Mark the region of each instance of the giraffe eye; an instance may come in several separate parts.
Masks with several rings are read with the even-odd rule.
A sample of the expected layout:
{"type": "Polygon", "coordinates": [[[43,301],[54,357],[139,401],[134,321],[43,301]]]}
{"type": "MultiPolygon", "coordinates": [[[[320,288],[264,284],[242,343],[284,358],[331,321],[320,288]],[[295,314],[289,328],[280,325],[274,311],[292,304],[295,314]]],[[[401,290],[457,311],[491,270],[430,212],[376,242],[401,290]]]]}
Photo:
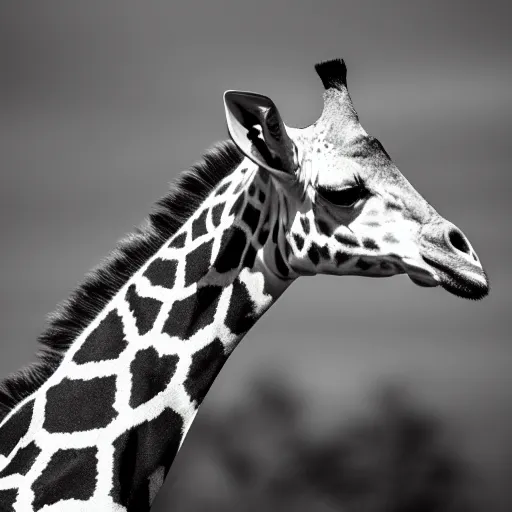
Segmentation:
{"type": "Polygon", "coordinates": [[[323,187],[319,187],[317,190],[322,197],[329,202],[335,205],[343,207],[351,207],[360,199],[365,195],[365,188],[360,184],[344,188],[339,190],[323,187]]]}

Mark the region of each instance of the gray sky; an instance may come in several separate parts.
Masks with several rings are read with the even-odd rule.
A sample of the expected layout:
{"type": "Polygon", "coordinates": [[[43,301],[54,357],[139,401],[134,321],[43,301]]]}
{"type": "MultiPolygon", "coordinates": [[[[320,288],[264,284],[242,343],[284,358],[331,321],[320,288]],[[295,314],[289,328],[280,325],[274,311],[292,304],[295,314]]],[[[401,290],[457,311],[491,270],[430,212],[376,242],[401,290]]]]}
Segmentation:
{"type": "Polygon", "coordinates": [[[124,234],[142,221],[154,200],[164,194],[168,182],[196,160],[209,145],[226,137],[221,93],[228,89],[248,89],[273,97],[289,126],[304,126],[316,120],[322,108],[322,86],[312,67],[318,61],[341,56],[347,62],[349,89],[365,129],[380,139],[403,173],[439,212],[465,231],[486,267],[492,283],[491,296],[480,304],[459,300],[440,290],[419,290],[405,276],[382,280],[323,277],[302,279],[270,310],[238,348],[219,377],[203,408],[210,407],[236,397],[248,374],[276,369],[296,378],[311,400],[308,406],[323,418],[342,407],[353,408],[371,387],[385,378],[405,378],[419,395],[440,414],[453,419],[458,437],[481,465],[496,471],[495,493],[506,493],[503,468],[510,465],[512,414],[512,344],[510,338],[510,141],[512,110],[510,8],[507,2],[431,1],[352,1],[164,2],[48,0],[44,2],[3,2],[0,8],[0,213],[3,237],[0,255],[0,335],[2,351],[0,374],[7,374],[32,360],[45,315],[67,296],[85,272],[98,263],[124,234]]]}

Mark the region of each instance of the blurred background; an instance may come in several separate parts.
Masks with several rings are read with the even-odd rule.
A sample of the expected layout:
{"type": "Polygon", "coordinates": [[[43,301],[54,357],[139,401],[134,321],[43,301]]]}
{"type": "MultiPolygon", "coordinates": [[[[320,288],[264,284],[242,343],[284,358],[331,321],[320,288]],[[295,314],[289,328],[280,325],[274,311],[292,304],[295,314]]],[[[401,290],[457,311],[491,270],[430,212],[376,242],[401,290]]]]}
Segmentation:
{"type": "Polygon", "coordinates": [[[44,327],[45,317],[129,230],[140,223],[179,172],[198,160],[206,148],[227,137],[222,100],[225,89],[246,89],[268,95],[275,101],[288,125],[302,127],[315,121],[321,113],[323,88],[312,66],[319,61],[342,56],[347,63],[349,89],[365,129],[380,139],[406,177],[441,214],[465,231],[491,277],[491,296],[479,303],[458,299],[439,289],[421,290],[403,276],[384,280],[322,277],[300,279],[256,325],[232,355],[208,395],[159,497],[155,509],[183,512],[244,510],[301,511],[512,511],[512,372],[512,349],[510,311],[510,134],[512,130],[511,8],[509,2],[435,1],[220,1],[49,0],[37,2],[0,2],[0,219],[2,231],[0,258],[0,375],[6,375],[33,360],[37,336],[44,327]]]}

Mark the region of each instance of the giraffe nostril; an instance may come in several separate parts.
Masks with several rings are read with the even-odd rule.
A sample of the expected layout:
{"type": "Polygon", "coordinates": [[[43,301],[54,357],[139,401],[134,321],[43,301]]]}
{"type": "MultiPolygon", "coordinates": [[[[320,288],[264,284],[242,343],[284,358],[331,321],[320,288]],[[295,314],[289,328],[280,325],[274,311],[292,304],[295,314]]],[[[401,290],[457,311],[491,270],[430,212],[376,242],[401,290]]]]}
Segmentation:
{"type": "Polygon", "coordinates": [[[466,254],[471,254],[471,249],[468,242],[462,232],[456,229],[452,228],[449,233],[448,238],[451,245],[457,250],[466,254]]]}

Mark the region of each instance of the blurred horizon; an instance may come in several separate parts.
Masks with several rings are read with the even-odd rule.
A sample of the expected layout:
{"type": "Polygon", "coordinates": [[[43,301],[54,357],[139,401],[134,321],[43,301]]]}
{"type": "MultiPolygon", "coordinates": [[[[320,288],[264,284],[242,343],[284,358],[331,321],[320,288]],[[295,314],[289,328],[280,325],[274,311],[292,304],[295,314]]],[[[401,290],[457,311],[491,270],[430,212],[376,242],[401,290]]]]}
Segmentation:
{"type": "Polygon", "coordinates": [[[315,432],[328,428],[342,414],[368,407],[366,392],[389,380],[406,382],[417,397],[458,432],[458,441],[485,477],[495,502],[490,509],[505,512],[512,507],[508,486],[512,449],[509,434],[512,427],[512,358],[510,310],[510,184],[508,133],[512,131],[511,9],[507,3],[375,1],[361,2],[263,0],[248,4],[226,0],[166,2],[48,0],[27,5],[14,1],[0,7],[0,216],[3,230],[0,272],[0,333],[2,348],[0,375],[6,375],[34,360],[37,336],[45,326],[45,316],[70,294],[83,275],[111,251],[119,239],[139,225],[179,172],[194,163],[214,142],[227,138],[221,94],[228,89],[252,90],[272,97],[289,126],[304,126],[314,122],[322,110],[322,87],[313,67],[316,62],[340,56],[347,63],[349,90],[365,130],[379,138],[403,174],[440,213],[463,230],[479,255],[491,279],[491,296],[477,303],[456,298],[440,289],[421,290],[403,276],[385,280],[322,276],[298,280],[250,332],[230,358],[204,403],[192,429],[209,413],[241,400],[252,375],[282,374],[303,397],[315,432]]]}

